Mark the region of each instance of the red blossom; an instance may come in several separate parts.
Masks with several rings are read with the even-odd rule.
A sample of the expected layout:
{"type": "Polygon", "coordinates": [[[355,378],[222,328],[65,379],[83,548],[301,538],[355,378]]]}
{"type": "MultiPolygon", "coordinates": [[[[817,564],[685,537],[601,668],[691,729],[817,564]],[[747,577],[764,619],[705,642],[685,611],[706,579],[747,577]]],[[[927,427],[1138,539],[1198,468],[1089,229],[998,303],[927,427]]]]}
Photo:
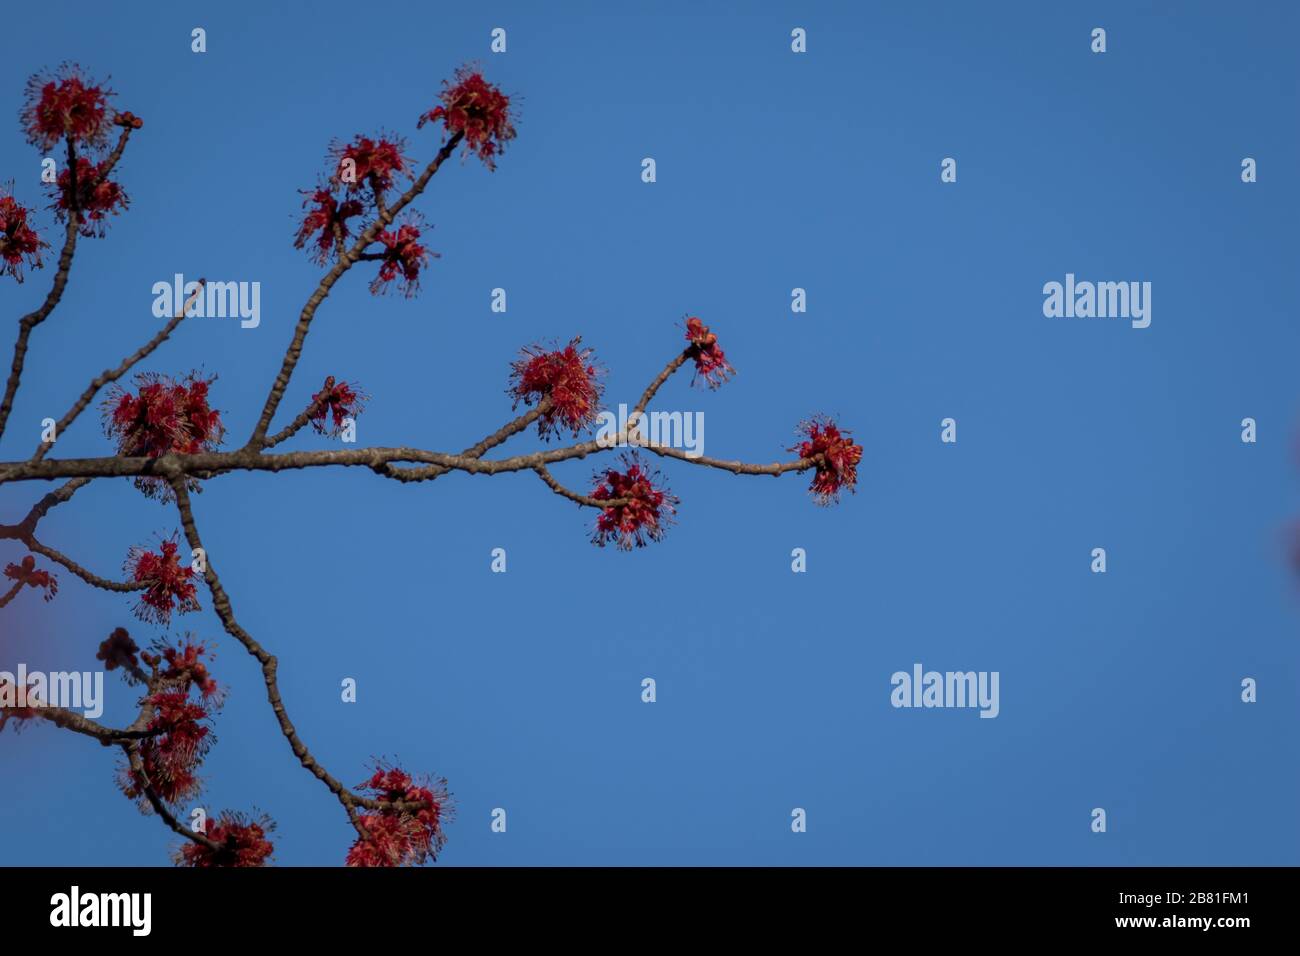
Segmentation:
{"type": "Polygon", "coordinates": [[[404,174],[409,178],[411,174],[409,159],[402,153],[406,143],[399,138],[389,139],[381,135],[378,141],[358,134],[351,143],[345,144],[337,141],[331,144],[330,155],[333,161],[334,171],[331,178],[333,182],[341,183],[349,192],[357,192],[368,186],[383,192],[391,188],[395,175],[404,174]],[[344,162],[350,160],[352,165],[350,177],[344,179],[344,162]]]}
{"type": "Polygon", "coordinates": [[[149,695],[144,703],[155,710],[146,728],[154,733],[140,740],[138,751],[144,773],[139,773],[128,766],[122,770],[121,786],[126,796],[138,800],[143,811],[150,807],[145,792],[147,782],[164,803],[175,804],[195,796],[202,787],[197,772],[214,739],[209,728],[203,724],[210,721],[209,709],[201,702],[190,700],[188,690],[166,690],[149,695]]]}
{"type": "Polygon", "coordinates": [[[495,169],[495,157],[503,151],[505,143],[516,136],[510,113],[510,97],[502,93],[499,88],[487,82],[480,73],[469,66],[463,66],[456,71],[454,84],[444,80],[443,91],[438,95],[442,103],[420,117],[418,126],[441,120],[448,135],[463,133],[467,153],[476,153],[489,169],[495,169]]]}
{"type": "Polygon", "coordinates": [[[195,573],[191,567],[180,563],[177,538],[175,534],[170,538],[161,540],[158,552],[150,551],[139,545],[130,549],[124,568],[129,581],[146,584],[135,610],[136,615],[143,620],[165,625],[169,624],[172,612],[185,613],[199,610],[194,579],[195,573]]]}
{"type": "Polygon", "coordinates": [[[660,475],[643,465],[636,452],[622,455],[625,471],[610,469],[595,474],[596,487],[591,497],[601,501],[622,499],[626,503],[605,507],[597,519],[593,542],[602,547],[612,541],[621,551],[646,546],[647,540],[656,542],[662,539],[668,525],[672,523],[679,499],[660,483],[660,475]]]}
{"type": "Polygon", "coordinates": [[[339,203],[329,188],[320,186],[313,192],[302,191],[308,198],[303,201],[303,207],[308,209],[294,241],[295,248],[303,248],[310,242],[312,246],[310,253],[311,259],[320,266],[334,259],[338,241],[347,239],[350,235],[350,228],[347,224],[347,220],[363,213],[363,207],[360,201],[353,199],[339,203]]]}
{"type": "Polygon", "coordinates": [[[138,647],[125,628],[117,627],[100,645],[95,658],[104,662],[107,672],[120,668],[131,674],[138,670],[139,662],[137,657],[138,647]]]}
{"type": "Polygon", "coordinates": [[[112,91],[86,78],[79,67],[74,64],[65,64],[52,74],[37,74],[28,79],[26,104],[19,115],[29,142],[46,151],[66,137],[76,144],[95,147],[103,144],[110,118],[108,99],[112,91]]]}
{"type": "MultiPolygon", "coordinates": [[[[209,387],[216,377],[200,378],[197,372],[191,372],[179,380],[159,373],[140,373],[135,376],[136,394],[114,385],[102,405],[106,434],[117,441],[118,454],[124,457],[158,457],[170,453],[190,455],[216,450],[224,434],[220,413],[209,406],[209,387]]],[[[134,482],[147,495],[170,499],[172,490],[164,479],[151,476],[140,476],[134,482]]]]}
{"type": "Polygon", "coordinates": [[[44,570],[40,570],[35,567],[35,558],[31,555],[26,555],[19,564],[9,563],[4,570],[4,576],[22,585],[45,590],[44,598],[46,602],[53,600],[58,590],[58,583],[56,575],[44,570]]]}
{"type": "Polygon", "coordinates": [[[538,420],[538,434],[545,439],[567,428],[576,436],[582,429],[591,427],[597,417],[602,389],[599,379],[600,368],[591,361],[593,349],[579,349],[581,338],[576,336],[564,349],[548,350],[537,344],[523,348],[520,358],[513,362],[508,391],[517,405],[522,402],[531,406],[548,397],[551,404],[538,420]]]}
{"type": "Polygon", "coordinates": [[[159,677],[173,686],[178,686],[188,690],[192,686],[197,688],[203,698],[211,698],[219,693],[219,686],[208,670],[203,658],[212,659],[213,655],[204,644],[197,644],[187,638],[176,646],[163,645],[159,648],[160,654],[146,656],[151,662],[167,664],[159,673],[159,677]]]}
{"type": "Polygon", "coordinates": [[[426,804],[416,811],[387,809],[358,815],[358,824],[365,832],[348,851],[345,865],[359,867],[417,865],[436,858],[446,841],[442,825],[450,816],[452,807],[444,779],[417,781],[400,768],[376,764],[375,772],[369,779],[358,785],[358,789],[385,804],[401,802],[426,804]]]}
{"type": "Polygon", "coordinates": [[[9,189],[0,186],[0,273],[9,273],[19,284],[24,280],[23,267],[42,268],[41,250],[49,245],[27,224],[31,211],[12,197],[9,189]]]}
{"type": "Polygon", "coordinates": [[[691,356],[695,362],[695,376],[691,384],[702,379],[709,388],[717,388],[731,377],[736,372],[726,359],[724,352],[718,345],[716,335],[697,317],[688,317],[686,324],[686,337],[693,347],[691,356]]]}
{"type": "Polygon", "coordinates": [[[312,396],[312,413],[309,419],[316,433],[337,437],[341,432],[344,422],[348,418],[355,419],[363,411],[367,397],[355,383],[337,382],[333,376],[327,376],[321,390],[312,396]]]}
{"type": "Polygon", "coordinates": [[[857,480],[857,467],[861,460],[863,452],[862,446],[853,443],[849,432],[841,430],[833,421],[819,416],[800,424],[799,433],[805,436],[805,440],[790,448],[805,459],[817,458],[814,476],[809,489],[819,505],[827,505],[836,503],[842,490],[846,489],[854,493],[857,480]]]}
{"type": "Polygon", "coordinates": [[[70,197],[75,200],[77,222],[82,235],[90,237],[104,234],[108,216],[117,214],[127,208],[129,200],[119,184],[107,179],[107,161],[96,164],[82,157],[76,161],[76,181],[74,187],[70,169],[66,167],[59,173],[55,187],[59,200],[52,206],[59,221],[65,221],[70,208],[70,197]]]}
{"type": "Polygon", "coordinates": [[[10,681],[0,681],[0,732],[11,719],[20,730],[25,721],[31,720],[36,716],[39,703],[32,688],[35,685],[29,685],[25,697],[25,703],[19,706],[19,687],[10,681]]]}
{"type": "Polygon", "coordinates": [[[261,867],[269,861],[274,849],[267,835],[276,828],[269,816],[262,815],[255,819],[234,811],[224,811],[215,819],[207,819],[203,833],[212,841],[220,845],[216,851],[203,844],[187,841],[179,847],[173,858],[177,865],[198,868],[233,867],[261,867]]]}
{"type": "Polygon", "coordinates": [[[440,258],[439,254],[431,251],[417,241],[421,235],[418,218],[413,214],[395,231],[384,231],[375,239],[385,247],[378,255],[381,265],[377,275],[370,285],[371,293],[377,295],[385,293],[395,280],[407,298],[411,297],[418,291],[420,271],[430,258],[440,258]]]}

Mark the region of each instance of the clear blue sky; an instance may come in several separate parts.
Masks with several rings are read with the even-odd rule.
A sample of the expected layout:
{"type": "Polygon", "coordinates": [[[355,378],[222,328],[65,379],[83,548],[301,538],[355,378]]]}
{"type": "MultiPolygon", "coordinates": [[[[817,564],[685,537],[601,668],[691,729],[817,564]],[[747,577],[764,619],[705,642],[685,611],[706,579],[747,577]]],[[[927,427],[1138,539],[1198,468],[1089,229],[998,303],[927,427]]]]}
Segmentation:
{"type": "MultiPolygon", "coordinates": [[[[151,284],[175,274],[262,282],[262,326],[191,320],[143,368],[219,373],[213,395],[239,441],[247,435],[319,270],[291,245],[302,189],[314,183],[330,139],[383,128],[409,134],[413,155],[429,158],[438,136],[413,124],[457,65],[473,58],[519,102],[519,134],[492,175],[474,161],[445,166],[421,203],[439,253],[416,300],[370,297],[360,268],[322,306],[279,421],[287,422],[328,374],[361,381],[373,396],[359,440],[458,451],[508,418],[507,365],[524,343],[581,335],[609,368],[607,400],[631,402],[678,347],[685,314],[712,324],[739,376],[715,394],[670,382],[657,407],[706,412],[708,454],[771,462],[811,412],[836,413],[865,447],[859,492],[833,510],[814,507],[802,477],[747,479],[671,462],[681,519],[662,544],[628,555],[589,544],[590,518],[527,474],[402,486],[357,469],[221,477],[195,500],[198,520],[242,623],[280,657],[283,695],[299,729],[326,767],[355,784],[373,753],[447,776],[458,803],[443,864],[1300,864],[1296,724],[1300,717],[1300,601],[1283,556],[1283,528],[1300,510],[1297,428],[1297,9],[1291,4],[657,4],[617,13],[604,4],[390,4],[378,15],[342,3],[44,4],[7,8],[0,99],[15,116],[26,74],[69,58],[112,80],[120,104],[146,120],[119,169],[133,205],[103,239],[83,242],[64,304],[38,332],[0,458],[30,455],[43,416],[58,417],[88,380],[153,333],[151,284]],[[891,708],[889,675],[919,662],[932,669],[1000,671],[1001,714],[891,708]],[[1041,287],[1065,276],[1153,282],[1153,324],[1044,318],[1041,287]],[[507,28],[508,54],[489,54],[489,30],[507,28]],[[359,703],[339,702],[341,678],[359,680],[359,703]],[[958,444],[940,444],[939,421],[958,419],[958,444]],[[1109,573],[1088,572],[1093,547],[1108,549],[1109,573]],[[1108,809],[1109,833],[1090,833],[1091,808],[1108,809]],[[492,548],[508,549],[508,574],[489,573],[492,548]],[[939,162],[958,159],[958,184],[940,184],[939,162]],[[1244,676],[1259,680],[1258,704],[1238,700],[1244,676]],[[1089,52],[1092,27],[1108,29],[1108,53],[1089,52]],[[808,550],[808,574],[790,573],[791,548],[808,550]],[[508,833],[489,832],[491,808],[507,808],[508,833]],[[1259,183],[1239,181],[1244,156],[1258,159],[1259,183]],[[808,54],[789,51],[794,26],[808,29],[808,54]],[[1239,441],[1244,416],[1258,419],[1258,444],[1239,441]],[[495,286],[508,289],[508,314],[488,310],[495,286]],[[793,287],[808,289],[808,313],[790,313],[793,287]],[[190,53],[192,27],[207,29],[208,53],[190,53]],[[808,833],[790,832],[791,808],[808,810],[808,833]],[[657,159],[658,183],[639,181],[644,156],[657,159]],[[658,680],[658,703],[640,702],[644,676],[658,680]]],[[[44,725],[0,739],[0,864],[164,864],[174,837],[115,792],[113,753],[44,725]]],[[[277,863],[340,864],[352,832],[333,798],[298,765],[274,725],[254,662],[221,631],[204,593],[204,611],[173,622],[219,641],[218,676],[231,690],[206,767],[208,808],[259,806],[279,820],[277,863]]],[[[98,642],[120,623],[147,640],[124,597],[92,591],[67,574],[52,605],[27,591],[3,613],[3,659],[49,670],[90,667],[98,642]]],[[[120,482],[95,484],[45,520],[40,536],[102,574],[115,574],[129,546],[177,527],[175,513],[120,482]]],[[[38,199],[39,158],[13,120],[0,137],[0,172],[26,202],[38,199]]],[[[62,457],[110,453],[95,420],[87,415],[57,445],[62,457]]],[[[0,293],[12,319],[45,294],[50,269],[0,293]]],[[[5,521],[21,516],[44,486],[0,488],[5,521]]],[[[105,720],[127,719],[133,696],[113,680],[105,720]]],[[[585,486],[592,461],[560,467],[560,479],[585,486]]]]}

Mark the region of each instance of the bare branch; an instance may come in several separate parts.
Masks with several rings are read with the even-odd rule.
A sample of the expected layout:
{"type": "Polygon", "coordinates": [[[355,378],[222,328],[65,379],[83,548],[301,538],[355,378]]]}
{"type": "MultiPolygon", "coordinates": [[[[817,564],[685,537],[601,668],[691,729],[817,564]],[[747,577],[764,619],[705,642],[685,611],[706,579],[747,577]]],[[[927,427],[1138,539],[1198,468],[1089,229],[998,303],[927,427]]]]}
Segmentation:
{"type": "Polygon", "coordinates": [[[163,731],[156,729],[120,729],[108,727],[68,709],[41,705],[34,707],[34,713],[39,717],[59,727],[97,740],[107,746],[142,739],[159,735],[163,731]]]}
{"type": "Polygon", "coordinates": [[[80,487],[90,483],[90,478],[76,478],[67,482],[54,491],[43,496],[20,523],[16,525],[0,525],[0,539],[13,538],[21,539],[33,533],[38,523],[51,508],[70,499],[80,487]]]}
{"type": "MultiPolygon", "coordinates": [[[[498,430],[462,452],[462,457],[478,459],[489,450],[501,444],[514,435],[524,430],[551,408],[552,402],[550,396],[545,396],[537,405],[524,414],[505,424],[498,430]]],[[[420,468],[398,469],[388,463],[375,470],[382,476],[404,482],[413,482],[431,480],[447,473],[452,469],[436,466],[432,466],[420,468]]]]}
{"type": "Polygon", "coordinates": [[[144,582],[117,582],[96,575],[55,549],[47,547],[30,535],[23,538],[23,542],[31,551],[40,554],[61,565],[83,580],[95,587],[119,593],[128,593],[146,589],[149,585],[144,582]]]}
{"type": "Polygon", "coordinates": [[[625,506],[630,502],[629,498],[601,500],[574,492],[559,483],[544,466],[537,466],[534,470],[555,493],[584,506],[602,509],[625,506]]]}
{"type": "MultiPolygon", "coordinates": [[[[227,632],[242,644],[261,666],[268,700],[279,724],[281,731],[301,765],[324,783],[340,802],[357,832],[364,840],[367,835],[358,818],[357,807],[380,810],[381,802],[357,795],[326,770],[316,759],[299,735],[285,708],[278,685],[277,675],[278,659],[270,653],[238,623],[230,601],[215,570],[210,553],[205,550],[208,555],[204,576],[212,598],[213,607],[227,632]]],[[[172,485],[186,538],[192,548],[204,548],[196,524],[188,491],[183,480],[175,479],[172,485]]],[[[382,803],[383,808],[421,808],[423,803],[382,803]]]]}
{"type": "MultiPolygon", "coordinates": [[[[199,278],[198,287],[182,307],[156,335],[135,352],[125,358],[116,369],[106,370],[92,380],[75,404],[55,425],[55,437],[60,437],[92,400],[103,386],[119,379],[162,344],[185,317],[188,310],[202,295],[207,279],[199,278]]],[[[43,458],[54,442],[43,442],[32,456],[35,461],[43,458]]]]}

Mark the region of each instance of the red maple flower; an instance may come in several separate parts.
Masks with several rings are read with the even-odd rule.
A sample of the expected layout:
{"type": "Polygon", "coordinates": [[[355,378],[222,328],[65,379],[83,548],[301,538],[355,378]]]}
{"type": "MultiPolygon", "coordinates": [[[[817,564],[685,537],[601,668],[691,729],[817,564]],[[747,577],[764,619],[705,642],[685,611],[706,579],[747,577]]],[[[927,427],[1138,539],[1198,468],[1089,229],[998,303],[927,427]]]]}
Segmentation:
{"type": "Polygon", "coordinates": [[[608,469],[595,475],[596,486],[591,497],[600,501],[620,500],[625,503],[605,507],[597,519],[593,542],[602,547],[612,541],[620,550],[628,550],[661,540],[680,502],[660,481],[660,475],[643,464],[635,451],[621,456],[626,471],[608,469]]]}
{"type": "Polygon", "coordinates": [[[487,82],[480,73],[469,66],[463,66],[456,71],[454,84],[444,80],[443,90],[439,95],[441,104],[421,116],[417,124],[420,128],[427,122],[435,122],[441,119],[448,134],[463,133],[467,153],[476,153],[489,169],[495,169],[495,156],[502,153],[505,143],[516,136],[510,113],[510,97],[502,93],[499,88],[487,82]]]}
{"type": "Polygon", "coordinates": [[[113,91],[86,78],[79,67],[74,64],[63,64],[56,72],[31,76],[27,84],[27,98],[20,117],[30,143],[46,151],[66,137],[76,144],[97,147],[104,143],[110,115],[108,100],[113,91]]]}
{"type": "Polygon", "coordinates": [[[383,192],[391,188],[395,174],[411,175],[410,160],[402,153],[406,143],[400,138],[389,139],[381,134],[378,140],[359,135],[350,143],[346,144],[336,141],[330,146],[330,155],[333,161],[334,171],[331,178],[333,182],[341,183],[349,192],[357,192],[369,186],[383,192]]]}
{"type": "Polygon", "coordinates": [[[312,396],[311,405],[313,410],[310,419],[313,429],[320,434],[336,437],[341,433],[346,418],[356,418],[364,409],[367,397],[356,383],[337,382],[333,376],[327,376],[321,390],[312,396]]]}
{"type": "Polygon", "coordinates": [[[187,690],[167,690],[150,695],[144,702],[155,710],[146,727],[152,734],[141,739],[139,745],[142,773],[126,766],[121,773],[121,786],[126,796],[138,800],[142,810],[147,812],[150,807],[146,794],[146,785],[151,786],[163,803],[174,804],[189,799],[199,792],[201,785],[197,772],[214,738],[204,722],[210,721],[210,715],[205,704],[190,699],[187,690]]]}
{"type": "Polygon", "coordinates": [[[194,580],[195,573],[189,565],[182,566],[179,559],[177,535],[173,534],[171,538],[161,539],[158,553],[139,546],[131,547],[124,568],[130,582],[146,584],[135,610],[136,615],[143,620],[168,625],[174,608],[179,614],[199,610],[194,580]]]}
{"type": "Polygon", "coordinates": [[[442,825],[451,815],[451,802],[444,778],[416,781],[402,769],[377,763],[374,775],[357,786],[382,804],[402,802],[425,804],[415,811],[384,808],[358,816],[358,824],[365,832],[348,851],[346,865],[356,867],[418,865],[437,857],[446,840],[442,825]]]}
{"type": "Polygon", "coordinates": [[[44,598],[46,602],[53,600],[58,590],[57,576],[47,571],[35,568],[35,558],[31,555],[26,555],[19,564],[9,563],[4,570],[4,576],[22,585],[45,590],[44,598]]]}
{"type": "Polygon", "coordinates": [[[323,266],[334,258],[339,240],[345,240],[351,235],[347,220],[362,213],[363,207],[360,201],[353,199],[339,203],[329,188],[321,187],[311,193],[303,192],[308,198],[302,203],[305,209],[314,203],[315,207],[307,212],[299,229],[294,242],[295,248],[303,248],[311,241],[313,246],[309,253],[312,261],[323,266]]]}
{"type": "Polygon", "coordinates": [[[820,506],[837,503],[841,490],[846,489],[854,494],[857,480],[857,467],[861,460],[863,452],[862,446],[853,443],[849,432],[841,430],[835,423],[824,417],[819,416],[800,424],[799,433],[805,436],[805,440],[789,449],[796,452],[804,459],[816,458],[815,473],[809,489],[820,506]]]}
{"type": "Polygon", "coordinates": [[[695,362],[695,374],[692,384],[701,379],[711,388],[717,388],[734,374],[735,370],[728,362],[722,349],[718,346],[716,335],[697,317],[688,317],[686,324],[686,337],[693,347],[691,356],[695,362]]]}
{"type": "Polygon", "coordinates": [[[100,645],[96,655],[97,659],[104,662],[106,671],[111,671],[119,667],[129,674],[136,672],[140,665],[137,657],[138,647],[125,628],[117,627],[100,645]]]}
{"type": "Polygon", "coordinates": [[[26,695],[21,695],[24,699],[20,702],[19,686],[9,681],[0,681],[0,731],[3,731],[5,725],[11,720],[15,721],[15,726],[20,730],[24,722],[34,718],[40,705],[32,689],[36,685],[29,685],[26,695]]]}
{"type": "MultiPolygon", "coordinates": [[[[201,378],[196,371],[179,380],[157,373],[140,373],[135,376],[137,394],[114,385],[102,404],[106,434],[117,441],[118,455],[125,457],[159,457],[171,453],[191,455],[216,450],[224,434],[220,413],[209,406],[209,389],[216,376],[201,378]]],[[[135,479],[135,485],[147,495],[170,500],[171,488],[163,478],[142,476],[135,479]]],[[[191,482],[191,490],[197,489],[197,482],[191,482]]]]}
{"type": "Polygon", "coordinates": [[[24,280],[23,267],[42,268],[41,250],[49,245],[27,224],[31,210],[14,200],[9,189],[0,186],[0,273],[9,273],[19,284],[24,280]]]}
{"type": "Polygon", "coordinates": [[[517,407],[520,402],[531,406],[547,398],[551,399],[548,408],[538,419],[538,434],[545,439],[567,427],[576,436],[581,430],[591,427],[598,415],[602,386],[599,380],[601,369],[591,361],[593,349],[579,349],[581,338],[576,336],[565,348],[550,351],[538,344],[525,347],[519,359],[513,362],[508,391],[517,407]]]}
{"type": "Polygon", "coordinates": [[[219,693],[219,686],[211,675],[203,658],[211,659],[213,655],[205,646],[187,639],[174,646],[164,644],[159,649],[161,654],[149,657],[154,662],[166,664],[166,668],[159,672],[160,678],[187,690],[192,686],[197,688],[203,698],[212,698],[219,693]]]}
{"type": "Polygon", "coordinates": [[[417,241],[421,237],[420,219],[412,213],[406,222],[400,225],[397,231],[384,231],[375,239],[385,247],[379,255],[380,270],[370,285],[371,293],[377,295],[386,293],[392,282],[396,281],[406,297],[411,297],[418,291],[421,268],[432,258],[440,258],[439,254],[431,251],[417,241]]]}
{"type": "Polygon", "coordinates": [[[104,236],[108,216],[115,215],[128,207],[129,199],[118,183],[107,179],[107,161],[96,164],[82,157],[77,159],[75,185],[72,180],[71,170],[65,167],[59,174],[55,188],[58,194],[58,201],[52,206],[59,221],[65,221],[70,208],[70,198],[75,200],[76,220],[81,234],[87,237],[104,236]]]}
{"type": "Polygon", "coordinates": [[[207,819],[203,833],[220,847],[214,850],[203,844],[186,840],[172,856],[176,865],[198,868],[233,867],[261,867],[269,861],[274,849],[267,835],[276,828],[269,816],[262,815],[254,819],[236,811],[224,811],[215,819],[207,819]]]}

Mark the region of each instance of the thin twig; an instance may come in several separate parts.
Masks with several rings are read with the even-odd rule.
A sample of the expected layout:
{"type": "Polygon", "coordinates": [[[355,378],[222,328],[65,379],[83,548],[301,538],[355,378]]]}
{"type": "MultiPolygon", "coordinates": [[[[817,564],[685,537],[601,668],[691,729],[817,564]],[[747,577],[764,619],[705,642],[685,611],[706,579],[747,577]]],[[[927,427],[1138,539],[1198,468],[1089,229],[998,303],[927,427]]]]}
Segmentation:
{"type": "Polygon", "coordinates": [[[33,552],[40,554],[61,565],[92,586],[113,592],[126,593],[143,590],[149,587],[148,582],[118,582],[101,577],[89,571],[62,553],[41,543],[30,535],[22,539],[24,544],[33,552]]]}
{"type": "Polygon", "coordinates": [[[598,499],[577,493],[560,484],[544,466],[537,466],[534,470],[555,493],[579,504],[584,506],[602,509],[625,506],[630,503],[630,499],[623,498],[617,499],[598,499]]]}
{"type": "Polygon", "coordinates": [[[315,312],[337,281],[348,271],[383,228],[392,222],[394,218],[424,190],[429,181],[458,145],[463,134],[457,133],[451,137],[412,185],[391,207],[379,210],[377,217],[338,260],[323,278],[302,309],[293,337],[286,351],[281,366],[247,446],[254,449],[264,447],[266,435],[298,361],[315,312]]]}
{"type": "MultiPolygon", "coordinates": [[[[181,309],[154,337],[125,359],[116,369],[106,370],[93,379],[73,406],[55,425],[55,440],[60,437],[92,400],[103,386],[119,379],[162,344],[185,317],[190,307],[202,296],[206,280],[200,277],[197,289],[183,305],[181,309]]],[[[33,460],[41,460],[53,445],[53,440],[41,444],[34,453],[33,460]]]]}

